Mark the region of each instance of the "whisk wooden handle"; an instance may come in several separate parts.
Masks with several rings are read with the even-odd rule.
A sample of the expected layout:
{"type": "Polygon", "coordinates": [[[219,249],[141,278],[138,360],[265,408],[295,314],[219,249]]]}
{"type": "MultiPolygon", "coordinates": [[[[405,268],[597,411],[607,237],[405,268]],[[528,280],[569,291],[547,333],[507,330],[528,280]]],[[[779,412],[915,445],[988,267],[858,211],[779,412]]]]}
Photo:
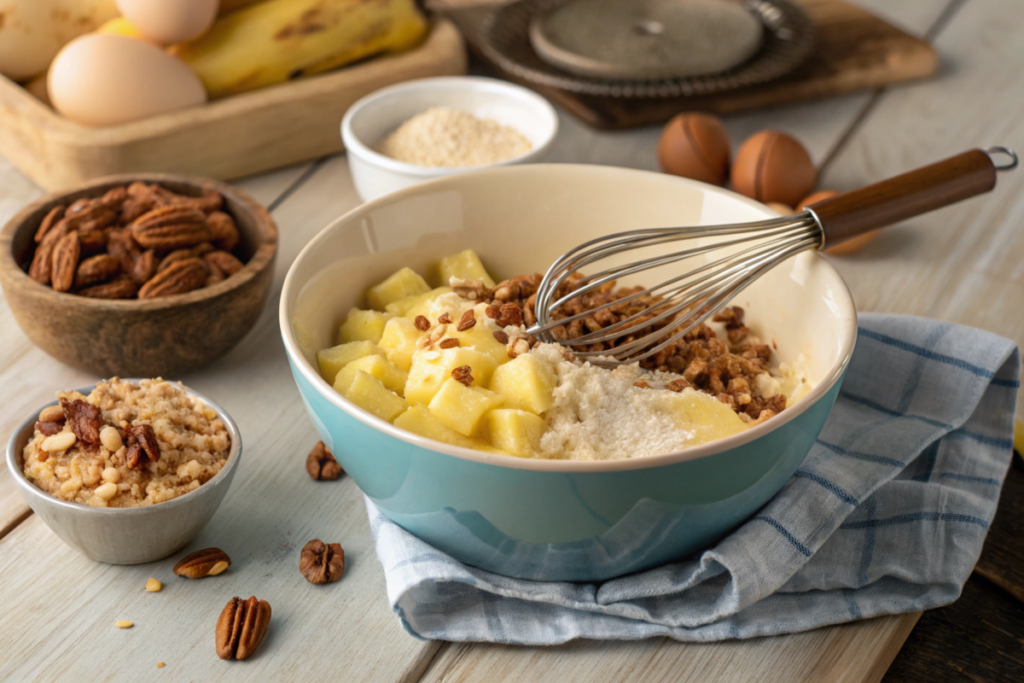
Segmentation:
{"type": "Polygon", "coordinates": [[[988,153],[979,149],[974,149],[935,163],[860,189],[840,194],[816,203],[811,208],[820,222],[824,232],[824,242],[821,248],[830,247],[872,230],[949,205],[967,198],[990,191],[996,183],[996,167],[988,153]]]}

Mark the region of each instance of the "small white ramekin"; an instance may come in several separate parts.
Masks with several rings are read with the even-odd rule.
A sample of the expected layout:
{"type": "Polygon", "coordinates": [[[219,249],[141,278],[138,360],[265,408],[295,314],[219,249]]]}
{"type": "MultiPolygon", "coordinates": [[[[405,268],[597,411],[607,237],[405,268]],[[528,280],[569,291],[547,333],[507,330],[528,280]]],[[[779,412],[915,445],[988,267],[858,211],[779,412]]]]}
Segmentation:
{"type": "Polygon", "coordinates": [[[411,81],[379,90],[361,99],[351,106],[342,120],[341,136],[348,154],[349,166],[357,192],[365,202],[429,179],[486,168],[516,164],[535,163],[543,159],[558,130],[558,117],[552,105],[541,96],[525,88],[495,79],[459,76],[430,78],[411,81]],[[495,164],[461,167],[426,167],[401,162],[379,153],[374,149],[388,134],[412,117],[430,108],[442,106],[460,109],[481,118],[494,120],[518,131],[530,140],[533,148],[526,153],[495,164]]]}

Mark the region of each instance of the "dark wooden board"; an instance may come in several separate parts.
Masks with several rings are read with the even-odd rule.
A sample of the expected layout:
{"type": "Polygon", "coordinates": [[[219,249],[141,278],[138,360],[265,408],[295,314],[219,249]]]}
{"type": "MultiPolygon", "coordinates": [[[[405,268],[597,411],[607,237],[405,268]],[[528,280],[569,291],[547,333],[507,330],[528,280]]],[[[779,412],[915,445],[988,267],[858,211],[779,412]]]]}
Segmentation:
{"type": "MultiPolygon", "coordinates": [[[[616,129],[659,123],[684,110],[701,110],[725,114],[795,102],[822,99],[862,89],[882,87],[893,83],[926,77],[935,73],[939,63],[937,53],[928,43],[901,30],[864,10],[841,0],[796,0],[807,9],[815,24],[817,39],[815,48],[809,59],[792,73],[772,83],[715,95],[665,99],[634,99],[591,97],[524,83],[562,106],[584,122],[597,128],[616,129]]],[[[485,9],[453,10],[450,15],[460,27],[479,22],[485,9]]],[[[479,55],[473,44],[474,30],[465,30],[470,47],[479,55]]],[[[499,71],[502,77],[515,80],[505,73],[499,71]]]]}
{"type": "MultiPolygon", "coordinates": [[[[1004,484],[997,512],[975,571],[979,574],[1002,588],[1019,601],[1024,602],[1024,467],[1020,456],[1014,455],[1014,466],[1010,469],[1004,484]]],[[[1020,675],[1024,681],[1024,670],[1020,675]]]]}
{"type": "Polygon", "coordinates": [[[949,606],[925,612],[908,638],[883,679],[883,683],[944,683],[948,681],[997,682],[1018,683],[1024,679],[1024,605],[998,587],[975,574],[967,583],[959,600],[949,606]]]}

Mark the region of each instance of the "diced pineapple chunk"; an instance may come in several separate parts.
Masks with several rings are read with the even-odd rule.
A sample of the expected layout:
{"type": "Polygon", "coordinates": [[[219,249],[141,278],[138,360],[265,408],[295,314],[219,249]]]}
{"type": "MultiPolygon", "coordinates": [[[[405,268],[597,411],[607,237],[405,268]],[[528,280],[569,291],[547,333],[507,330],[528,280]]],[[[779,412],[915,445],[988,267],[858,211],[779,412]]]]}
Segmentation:
{"type": "Polygon", "coordinates": [[[732,409],[715,398],[692,389],[687,389],[680,393],[668,392],[657,392],[662,400],[654,406],[657,410],[667,412],[680,428],[693,434],[692,440],[687,444],[694,446],[706,443],[745,431],[747,427],[732,409]]]}
{"type": "Polygon", "coordinates": [[[402,370],[408,372],[412,364],[412,357],[416,350],[416,344],[422,333],[415,326],[412,320],[402,317],[395,317],[387,321],[379,345],[385,352],[389,361],[402,370]]]}
{"type": "Polygon", "coordinates": [[[487,306],[478,306],[476,312],[476,324],[467,330],[460,332],[450,327],[447,335],[459,339],[461,347],[470,348],[490,356],[498,366],[510,361],[506,345],[496,340],[492,332],[485,323],[485,315],[482,310],[487,306]]]}
{"type": "Polygon", "coordinates": [[[406,267],[396,272],[385,280],[367,291],[367,302],[370,307],[379,311],[384,311],[388,304],[427,292],[430,288],[422,277],[410,268],[406,267]]]}
{"type": "Polygon", "coordinates": [[[429,403],[445,381],[451,377],[452,369],[463,366],[470,366],[473,379],[473,385],[486,387],[497,365],[491,357],[476,350],[458,347],[440,350],[435,349],[417,350],[414,354],[404,395],[410,403],[429,403]]]}
{"type": "Polygon", "coordinates": [[[369,355],[385,356],[385,351],[372,342],[368,341],[358,341],[346,343],[323,349],[317,352],[317,361],[321,376],[329,383],[333,384],[337,375],[344,366],[353,361],[369,355]]]}
{"type": "Polygon", "coordinates": [[[503,404],[502,397],[486,389],[471,386],[467,387],[454,379],[448,378],[429,403],[429,409],[441,423],[465,436],[472,436],[478,433],[482,419],[487,412],[503,404]]]}
{"type": "Polygon", "coordinates": [[[369,355],[351,362],[344,367],[338,374],[333,385],[335,390],[344,395],[358,372],[365,372],[381,381],[387,389],[402,395],[409,374],[401,370],[383,357],[376,355],[369,355]]]}
{"type": "Polygon", "coordinates": [[[386,421],[391,421],[408,408],[406,402],[396,394],[390,391],[376,378],[363,371],[358,371],[343,396],[362,408],[386,421]]]}
{"type": "Polygon", "coordinates": [[[431,305],[435,299],[444,294],[452,292],[452,288],[446,286],[442,286],[422,293],[395,301],[386,306],[386,311],[394,315],[403,316],[413,319],[418,315],[424,314],[429,310],[431,305]]]}
{"type": "Polygon", "coordinates": [[[426,405],[413,405],[394,420],[395,426],[405,430],[434,440],[452,445],[483,451],[508,455],[508,453],[492,446],[484,440],[465,436],[449,428],[440,422],[429,410],[426,405]]]}
{"type": "Polygon", "coordinates": [[[376,344],[380,342],[386,322],[393,316],[389,314],[376,311],[353,308],[348,312],[346,320],[340,325],[337,336],[337,344],[366,340],[376,344]]]}
{"type": "Polygon", "coordinates": [[[553,404],[553,390],[557,383],[555,375],[549,366],[530,355],[522,355],[495,369],[489,385],[491,390],[505,397],[507,407],[525,410],[538,415],[549,409],[553,404]]]}
{"type": "Polygon", "coordinates": [[[519,457],[532,457],[538,449],[541,437],[546,428],[545,420],[536,415],[522,410],[501,408],[492,410],[486,416],[490,434],[490,440],[493,445],[519,457]]]}
{"type": "Polygon", "coordinates": [[[481,280],[489,288],[493,288],[495,283],[485,269],[479,257],[474,250],[469,249],[444,258],[440,262],[439,269],[442,283],[448,284],[451,277],[455,277],[466,280],[481,280]]]}

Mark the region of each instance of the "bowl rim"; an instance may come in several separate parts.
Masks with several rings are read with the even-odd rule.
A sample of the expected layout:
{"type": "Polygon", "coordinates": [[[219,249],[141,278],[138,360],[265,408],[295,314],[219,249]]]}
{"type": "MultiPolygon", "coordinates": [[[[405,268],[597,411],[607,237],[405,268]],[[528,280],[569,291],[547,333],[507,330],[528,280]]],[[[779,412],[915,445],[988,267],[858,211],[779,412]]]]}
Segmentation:
{"type": "Polygon", "coordinates": [[[528,162],[546,152],[553,142],[558,132],[559,124],[557,112],[547,99],[533,91],[515,84],[491,78],[476,76],[443,76],[418,79],[386,87],[368,94],[351,105],[344,115],[341,124],[341,137],[346,151],[368,163],[388,171],[425,178],[431,178],[528,162]],[[369,107],[378,106],[382,100],[418,90],[472,91],[488,93],[503,93],[527,102],[549,120],[549,127],[542,142],[520,155],[494,163],[471,166],[447,167],[430,167],[399,161],[378,152],[359,138],[352,129],[354,119],[369,107]]]}
{"type": "MultiPolygon", "coordinates": [[[[477,463],[513,469],[568,473],[603,473],[655,468],[708,457],[746,445],[796,419],[823,398],[843,376],[851,359],[857,336],[857,314],[852,295],[846,283],[831,263],[817,252],[811,254],[820,267],[826,267],[842,287],[849,324],[843,336],[838,359],[811,392],[781,414],[737,434],[678,451],[648,457],[592,460],[522,458],[484,452],[439,442],[401,429],[348,401],[329,386],[300,350],[291,325],[291,306],[289,302],[299,269],[298,264],[334,231],[354,217],[414,194],[460,181],[454,176],[446,176],[397,191],[354,208],[333,221],[312,239],[294,259],[283,284],[279,306],[279,322],[286,354],[290,362],[322,397],[351,417],[387,435],[421,448],[477,463]]],[[[771,217],[779,214],[761,203],[720,187],[680,177],[669,177],[661,173],[616,167],[585,164],[537,164],[533,165],[490,169],[474,172],[474,176],[525,173],[538,169],[552,169],[591,173],[644,175],[659,179],[694,186],[703,191],[718,194],[751,207],[771,217]]]]}
{"type": "MultiPolygon", "coordinates": [[[[225,480],[228,475],[236,468],[242,454],[242,441],[239,429],[228,413],[220,406],[201,393],[178,382],[172,382],[191,396],[200,400],[215,411],[225,426],[231,439],[231,446],[225,464],[217,474],[194,490],[172,499],[151,505],[119,508],[102,508],[60,499],[39,489],[26,477],[21,467],[21,455],[17,446],[20,435],[36,422],[42,409],[59,403],[56,399],[40,407],[16,427],[8,439],[6,451],[6,465],[17,487],[28,504],[33,508],[30,498],[80,514],[107,515],[140,515],[173,510],[197,499],[197,494],[210,491],[225,480]]],[[[96,388],[95,384],[74,390],[86,395],[96,388]]],[[[136,384],[146,378],[120,378],[136,384]]]]}
{"type": "Polygon", "coordinates": [[[29,204],[7,221],[0,233],[0,281],[5,286],[20,287],[34,297],[56,297],[57,301],[72,302],[100,311],[142,312],[159,311],[210,300],[243,286],[273,265],[277,251],[279,236],[276,224],[266,208],[246,193],[230,185],[210,178],[162,173],[126,173],[101,177],[72,188],[49,193],[29,204]],[[196,189],[211,188],[240,205],[248,212],[264,234],[264,239],[241,269],[233,275],[214,285],[182,294],[146,300],[132,299],[95,299],[67,292],[58,292],[33,280],[19,265],[13,254],[15,237],[26,227],[31,216],[50,205],[66,201],[70,196],[99,191],[118,185],[126,185],[136,181],[185,185],[196,189]]]}

